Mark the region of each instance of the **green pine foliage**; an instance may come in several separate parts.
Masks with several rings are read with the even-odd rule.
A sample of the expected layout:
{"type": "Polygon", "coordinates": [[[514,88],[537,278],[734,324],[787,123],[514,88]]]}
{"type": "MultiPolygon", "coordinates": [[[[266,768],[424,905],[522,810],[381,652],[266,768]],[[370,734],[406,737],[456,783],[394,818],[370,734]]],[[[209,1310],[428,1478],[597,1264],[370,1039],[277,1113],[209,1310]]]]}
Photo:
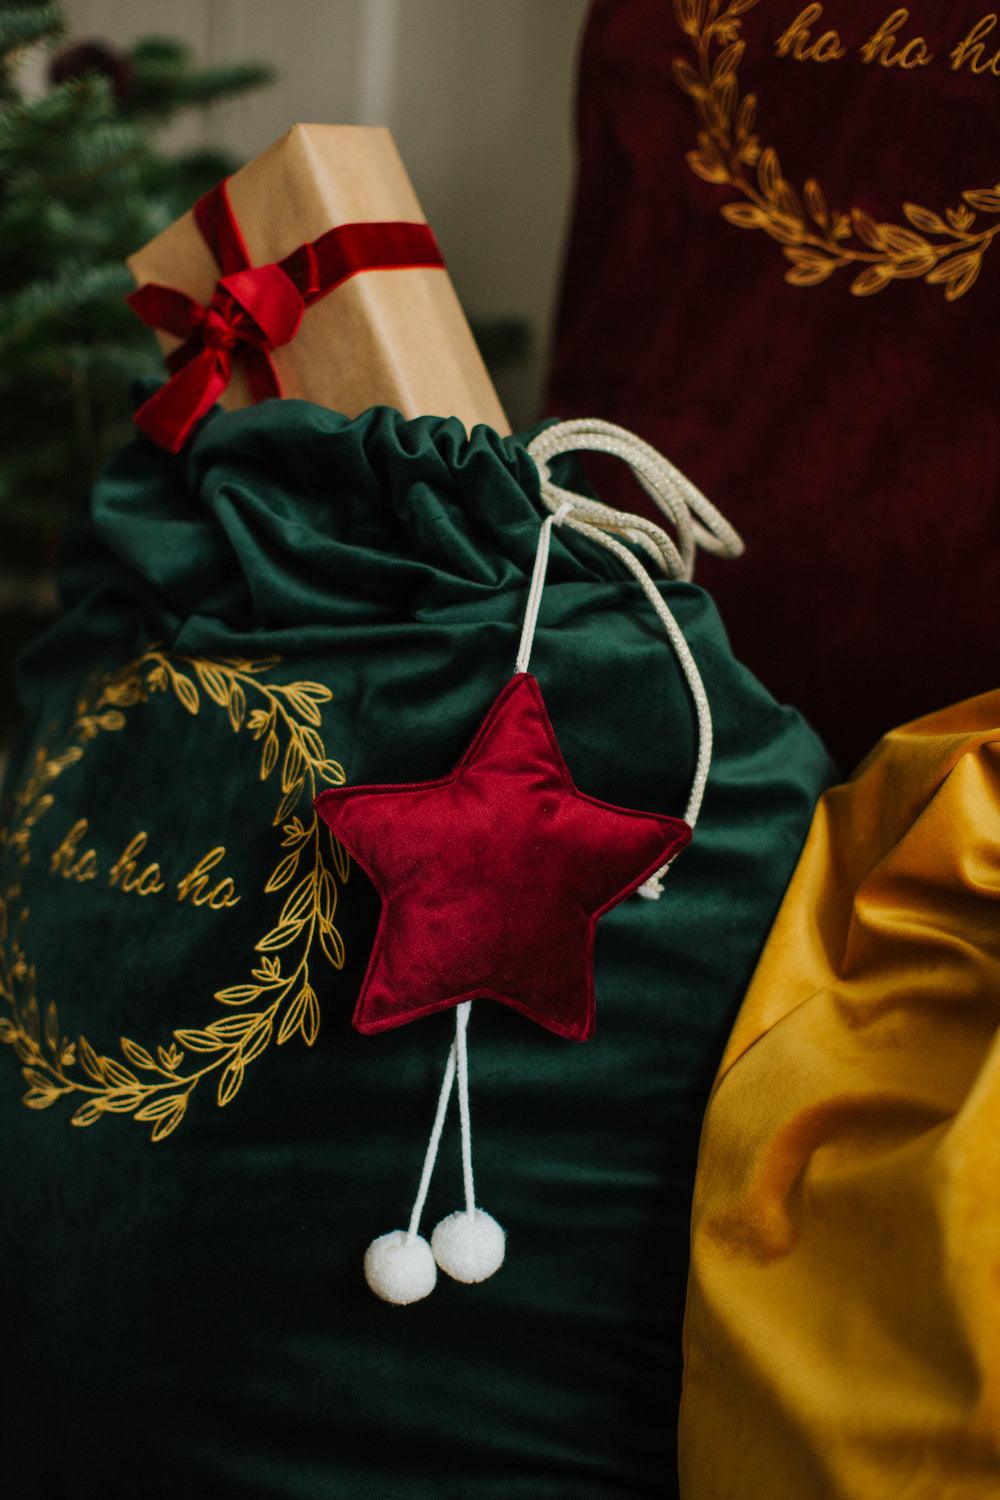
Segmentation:
{"type": "Polygon", "coordinates": [[[167,159],[155,146],[155,132],[179,113],[260,86],[272,75],[257,65],[196,69],[186,48],[174,40],[150,39],[125,52],[108,45],[66,45],[59,7],[22,0],[0,0],[0,573],[37,573],[47,566],[66,519],[85,501],[99,467],[130,431],[129,385],[138,374],[163,374],[155,340],[122,302],[132,284],[123,259],[187,210],[198,196],[237,164],[211,151],[167,159]],[[45,42],[51,46],[53,83],[41,97],[25,97],[19,78],[25,48],[45,42]]]}

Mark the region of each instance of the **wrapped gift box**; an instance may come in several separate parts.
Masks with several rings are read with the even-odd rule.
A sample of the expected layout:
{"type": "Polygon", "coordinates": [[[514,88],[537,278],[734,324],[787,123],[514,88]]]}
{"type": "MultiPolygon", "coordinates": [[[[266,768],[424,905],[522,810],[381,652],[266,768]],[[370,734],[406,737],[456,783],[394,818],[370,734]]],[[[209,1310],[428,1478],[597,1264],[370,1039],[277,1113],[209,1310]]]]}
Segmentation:
{"type": "MultiPolygon", "coordinates": [[[[480,421],[506,434],[510,429],[446,270],[442,267],[412,266],[356,273],[307,308],[295,337],[269,353],[283,396],[304,398],[353,417],[377,403],[396,407],[407,417],[425,414],[458,417],[468,429],[480,421]]],[[[227,180],[228,198],[254,268],[274,263],[338,225],[383,223],[427,223],[388,129],[364,127],[300,124],[227,180]]],[[[223,273],[191,211],[132,256],[127,262],[139,288],[153,282],[187,294],[203,307],[208,305],[223,273]]],[[[229,409],[249,405],[254,399],[245,369],[237,356],[228,384],[218,399],[229,409]]],[[[176,350],[183,340],[159,329],[157,335],[166,356],[176,350]]]]}

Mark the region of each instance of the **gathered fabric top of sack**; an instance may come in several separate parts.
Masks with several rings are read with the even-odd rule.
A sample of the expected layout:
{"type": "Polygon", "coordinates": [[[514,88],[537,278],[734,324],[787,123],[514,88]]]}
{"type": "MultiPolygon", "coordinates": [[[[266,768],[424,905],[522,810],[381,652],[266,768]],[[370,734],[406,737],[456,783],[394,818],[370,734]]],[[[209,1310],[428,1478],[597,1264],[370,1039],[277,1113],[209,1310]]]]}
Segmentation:
{"type": "MultiPolygon", "coordinates": [[[[444,1012],[368,1037],[350,1024],[379,918],[379,895],[312,810],[326,786],[418,782],[449,773],[513,671],[543,514],[538,471],[522,440],[376,407],[354,420],[290,399],[208,418],[178,457],[138,438],[109,468],[63,558],[64,614],[22,663],[28,729],[11,762],[0,819],[0,1157],[9,1207],[0,1230],[0,1263],[10,1286],[3,1473],[22,1500],[100,1493],[113,1458],[117,1488],[158,1497],[200,1480],[218,1495],[376,1493],[381,1497],[597,1497],[675,1488],[675,1435],[690,1203],[702,1109],[731,1024],[832,768],[818,737],[734,659],[710,597],[689,581],[658,585],[698,665],[714,719],[714,755],[698,826],[657,902],[628,897],[600,919],[594,952],[597,1032],[580,1046],[487,999],[474,1004],[472,1100],[478,1183],[511,1244],[503,1269],[474,1290],[444,1279],[431,1298],[402,1309],[382,1306],[366,1288],[359,1261],[373,1230],[390,1227],[413,1192],[454,1018],[444,1012]],[[45,1451],[32,1438],[36,1410],[52,1414],[45,1451]]],[[[642,591],[614,556],[556,525],[531,662],[575,787],[617,806],[682,818],[695,772],[698,738],[690,688],[642,591]]],[[[462,1199],[456,1125],[448,1118],[427,1204],[433,1222],[462,1199]]],[[[574,460],[552,461],[558,483],[579,488],[574,460]]]]}

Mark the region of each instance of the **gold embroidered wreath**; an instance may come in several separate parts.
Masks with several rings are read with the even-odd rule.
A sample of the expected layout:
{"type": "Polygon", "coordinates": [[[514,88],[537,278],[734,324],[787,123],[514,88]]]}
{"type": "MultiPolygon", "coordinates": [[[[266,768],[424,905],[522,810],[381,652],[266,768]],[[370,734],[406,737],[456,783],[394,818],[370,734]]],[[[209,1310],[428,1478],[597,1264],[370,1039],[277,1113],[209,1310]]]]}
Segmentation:
{"type": "Polygon", "coordinates": [[[218,1105],[229,1104],[240,1088],[247,1068],[275,1039],[280,1046],[297,1032],[310,1047],[319,1033],[320,1009],[309,971],[318,949],[333,968],[342,968],[345,949],[334,922],[338,891],[331,869],[345,882],[349,867],[342,847],[323,830],[310,805],[321,783],[343,784],[344,770],[328,757],[320,731],[320,706],[331,699],[330,689],[313,681],[274,686],[260,678],[280,660],[176,656],[154,647],[101,682],[80,701],[66,747],[54,755],[41,747],[15,795],[13,826],[0,833],[0,853],[8,878],[0,894],[0,998],[8,1009],[0,1018],[0,1041],[14,1048],[29,1088],[22,1101],[31,1109],[47,1109],[63,1096],[80,1098],[70,1123],[87,1127],[109,1114],[127,1114],[152,1126],[152,1141],[164,1140],[182,1122],[192,1093],[202,1080],[215,1074],[218,1105]],[[29,913],[21,898],[20,873],[30,862],[33,829],[54,804],[53,783],[84,756],[86,745],[100,734],[125,728],[127,711],[148,701],[151,695],[170,692],[191,715],[198,716],[203,697],[225,710],[234,733],[246,731],[261,747],[259,775],[266,782],[277,769],[282,793],[273,819],[284,852],[263,887],[267,893],[288,892],[273,927],[255,944],[257,956],[248,980],[218,991],[213,998],[231,1012],[199,1029],[179,1029],[153,1052],[126,1036],[120,1038],[120,1057],[101,1055],[82,1034],[74,1042],[62,1034],[55,1001],[40,1010],[36,971],[24,946],[29,913]],[[295,810],[308,792],[310,815],[304,823],[295,810]]]}
{"type": "Polygon", "coordinates": [[[806,179],[801,198],[784,176],[776,149],[763,145],[755,131],[758,100],[752,92],[741,97],[737,73],[747,45],[741,38],[742,18],[760,2],[749,0],[674,0],[675,15],[693,50],[693,60],[675,59],[674,78],[694,102],[700,124],[697,147],[686,158],[692,170],[707,182],[736,189],[743,200],[723,204],[720,214],[737,227],[762,230],[781,244],[791,265],[784,279],[795,286],[811,286],[824,282],[838,269],[862,267],[849,286],[855,296],[875,295],[896,279],[918,278],[944,286],[946,300],[955,301],[970,289],[978,277],[984,255],[1000,230],[1000,221],[988,226],[977,222],[977,214],[1000,215],[1000,185],[962,192],[960,203],[941,214],[911,202],[901,205],[909,226],[877,221],[856,205],[847,213],[831,210],[816,178],[806,179]]]}

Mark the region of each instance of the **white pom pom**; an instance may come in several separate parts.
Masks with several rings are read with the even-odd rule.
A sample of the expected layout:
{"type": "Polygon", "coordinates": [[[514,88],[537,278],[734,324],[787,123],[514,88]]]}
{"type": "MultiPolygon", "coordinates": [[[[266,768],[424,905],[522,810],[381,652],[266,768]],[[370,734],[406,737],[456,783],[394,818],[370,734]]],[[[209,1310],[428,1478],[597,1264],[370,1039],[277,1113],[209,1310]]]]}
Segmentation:
{"type": "Polygon", "coordinates": [[[426,1297],[435,1287],[437,1271],[430,1245],[422,1236],[416,1236],[411,1240],[406,1231],[396,1230],[378,1237],[369,1245],[364,1262],[365,1277],[371,1290],[382,1299],[395,1305],[406,1305],[426,1297]]]}
{"type": "Polygon", "coordinates": [[[486,1211],[477,1208],[472,1216],[465,1210],[456,1211],[439,1222],[433,1232],[431,1242],[435,1259],[441,1270],[458,1281],[470,1284],[486,1280],[501,1267],[505,1254],[505,1231],[486,1211]]]}

